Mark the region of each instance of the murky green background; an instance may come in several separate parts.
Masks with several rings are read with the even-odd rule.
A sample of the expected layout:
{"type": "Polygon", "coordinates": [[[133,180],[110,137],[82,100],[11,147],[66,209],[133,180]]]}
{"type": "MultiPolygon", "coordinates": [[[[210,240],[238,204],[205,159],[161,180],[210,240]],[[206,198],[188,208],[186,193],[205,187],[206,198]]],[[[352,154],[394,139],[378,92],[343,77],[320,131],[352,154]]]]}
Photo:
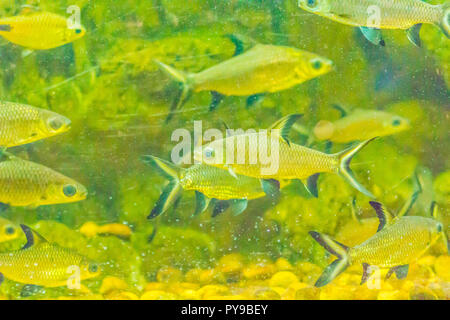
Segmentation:
{"type": "MultiPolygon", "coordinates": [[[[385,31],[386,48],[373,46],[356,30],[307,13],[296,7],[296,0],[225,1],[131,0],[40,1],[41,9],[65,15],[66,7],[75,4],[82,9],[82,23],[88,32],[83,39],[57,49],[30,53],[3,40],[0,44],[0,97],[5,100],[25,103],[57,112],[71,118],[74,127],[68,134],[11,150],[15,154],[45,165],[76,179],[88,187],[91,196],[81,203],[44,207],[33,210],[13,208],[1,215],[15,222],[32,225],[50,240],[71,247],[104,263],[104,274],[121,278],[129,285],[128,292],[141,293],[147,284],[174,274],[177,282],[189,282],[185,275],[190,269],[215,270],[219,275],[212,283],[227,286],[248,280],[245,275],[230,276],[216,268],[221,257],[235,252],[244,266],[271,265],[281,257],[288,260],[302,283],[312,284],[328,261],[324,251],[306,233],[312,229],[336,236],[351,220],[351,198],[356,195],[361,217],[374,217],[367,198],[347,185],[336,175],[323,175],[319,181],[320,199],[310,199],[300,184],[294,183],[284,191],[280,203],[274,207],[265,199],[251,201],[246,212],[236,218],[227,213],[212,220],[209,212],[191,219],[194,200],[193,193],[185,192],[177,211],[171,210],[156,222],[146,220],[165,183],[164,179],[138,159],[142,154],[150,154],[167,159],[176,143],[169,140],[174,129],[181,128],[193,130],[193,120],[203,120],[204,128],[220,128],[222,120],[234,128],[265,128],[284,115],[291,113],[305,113],[301,123],[311,128],[320,119],[335,120],[340,114],[330,106],[337,103],[354,108],[387,110],[411,119],[413,126],[410,131],[375,141],[356,157],[352,165],[361,182],[393,211],[398,210],[412,192],[411,174],[419,166],[425,189],[412,213],[426,216],[431,199],[437,200],[447,226],[450,206],[449,135],[449,82],[450,43],[435,26],[424,26],[421,33],[425,48],[419,49],[410,44],[402,31],[385,31]],[[248,111],[243,97],[228,97],[215,113],[208,113],[209,93],[196,93],[169,125],[163,123],[177,88],[151,61],[157,59],[184,71],[197,72],[230,58],[234,52],[234,46],[224,34],[241,33],[261,43],[287,45],[311,51],[333,60],[337,67],[336,71],[286,91],[269,95],[248,111]],[[101,224],[119,222],[127,224],[135,231],[129,241],[113,237],[86,238],[77,231],[88,220],[101,224]],[[157,222],[160,229],[150,244],[147,240],[157,222]],[[315,263],[311,268],[301,269],[305,262],[315,263]]],[[[0,0],[0,16],[9,16],[17,14],[22,1],[0,0]]],[[[0,289],[5,297],[20,298],[21,286],[7,281],[0,289]]],[[[63,289],[46,289],[34,296],[39,298],[78,295],[63,289]]],[[[103,278],[85,282],[95,294],[103,278]]],[[[301,137],[293,133],[292,140],[302,142],[301,137]]],[[[316,148],[323,149],[325,144],[317,144],[316,148]]],[[[351,284],[343,290],[351,292],[351,284]]],[[[337,145],[335,151],[346,147],[337,145]]]]}

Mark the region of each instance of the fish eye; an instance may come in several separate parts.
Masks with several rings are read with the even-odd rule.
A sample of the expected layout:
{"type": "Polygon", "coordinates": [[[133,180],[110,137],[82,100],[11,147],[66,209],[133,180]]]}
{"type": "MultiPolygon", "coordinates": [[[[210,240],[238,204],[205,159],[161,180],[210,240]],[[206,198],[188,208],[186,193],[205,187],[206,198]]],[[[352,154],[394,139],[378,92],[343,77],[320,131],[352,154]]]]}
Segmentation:
{"type": "Polygon", "coordinates": [[[67,185],[63,187],[63,191],[64,195],[68,197],[72,197],[76,195],[77,192],[77,188],[75,186],[71,185],[67,185]]]}
{"type": "Polygon", "coordinates": [[[97,264],[93,263],[91,263],[90,265],[89,263],[88,269],[90,273],[94,273],[98,272],[99,268],[97,264]]]}
{"type": "Polygon", "coordinates": [[[315,8],[318,4],[318,1],[316,0],[307,0],[306,2],[307,6],[311,8],[315,8]]]}
{"type": "Polygon", "coordinates": [[[10,235],[14,234],[15,232],[15,228],[11,226],[9,226],[5,228],[5,234],[10,235]]]}
{"type": "Polygon", "coordinates": [[[210,158],[214,156],[214,150],[210,148],[209,148],[205,150],[205,156],[208,158],[210,158]]]}
{"type": "Polygon", "coordinates": [[[57,130],[61,129],[61,128],[63,125],[63,121],[61,121],[61,120],[57,118],[54,118],[49,121],[49,125],[53,130],[57,130]]]}
{"type": "Polygon", "coordinates": [[[313,68],[313,69],[317,70],[321,69],[323,65],[321,61],[319,60],[313,60],[311,64],[313,68]]]}
{"type": "Polygon", "coordinates": [[[82,33],[82,29],[77,28],[76,30],[75,28],[75,33],[77,34],[81,34],[82,33]]]}
{"type": "Polygon", "coordinates": [[[401,120],[399,119],[395,119],[394,121],[393,119],[392,125],[395,126],[400,126],[401,122],[401,120]]]}
{"type": "Polygon", "coordinates": [[[440,222],[437,226],[437,232],[440,233],[443,231],[443,226],[440,222]]]}

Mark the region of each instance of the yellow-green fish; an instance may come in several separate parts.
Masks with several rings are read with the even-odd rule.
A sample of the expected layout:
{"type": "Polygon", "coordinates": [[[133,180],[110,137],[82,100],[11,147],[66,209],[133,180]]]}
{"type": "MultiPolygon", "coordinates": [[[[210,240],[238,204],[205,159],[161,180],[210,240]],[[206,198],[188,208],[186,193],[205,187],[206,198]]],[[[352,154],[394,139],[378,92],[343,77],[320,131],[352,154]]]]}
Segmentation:
{"type": "Polygon", "coordinates": [[[0,36],[8,40],[13,43],[29,49],[43,50],[55,48],[74,41],[81,38],[86,34],[85,29],[81,26],[71,28],[68,22],[68,18],[60,15],[48,12],[31,12],[29,13],[0,19],[0,36]]]}
{"type": "Polygon", "coordinates": [[[388,136],[410,129],[411,125],[409,120],[400,116],[383,111],[356,109],[349,114],[334,122],[322,120],[313,128],[314,138],[320,141],[326,140],[337,143],[344,143],[367,140],[376,137],[388,136]]]}
{"type": "Polygon", "coordinates": [[[218,139],[194,150],[194,159],[199,162],[224,169],[228,169],[231,175],[239,174],[260,179],[290,180],[295,179],[306,180],[305,184],[310,192],[317,197],[317,179],[319,173],[334,173],[338,174],[354,187],[364,194],[373,198],[372,194],[357,182],[349,166],[352,158],[372,140],[367,140],[355,146],[336,154],[328,154],[296,144],[290,142],[287,137],[295,121],[303,115],[295,114],[286,117],[278,121],[268,130],[258,132],[251,130],[247,133],[228,136],[223,139],[218,139]]]}
{"type": "Polygon", "coordinates": [[[6,219],[2,218],[0,218],[0,243],[11,241],[19,238],[21,235],[19,226],[16,225],[10,221],[6,219]]]}
{"type": "Polygon", "coordinates": [[[339,258],[329,265],[315,284],[318,288],[324,286],[333,280],[346,269],[350,265],[362,264],[364,268],[364,273],[362,279],[361,284],[365,283],[371,275],[371,265],[384,269],[390,268],[386,278],[389,278],[394,272],[399,279],[404,279],[408,275],[409,264],[414,262],[419,258],[435,243],[440,239],[447,245],[446,235],[444,231],[443,224],[434,219],[417,216],[405,216],[396,218],[381,204],[377,202],[371,202],[372,207],[374,208],[380,221],[377,233],[373,236],[359,245],[350,248],[332,239],[328,236],[317,232],[310,232],[311,236],[330,253],[339,258]]]}
{"type": "MultiPolygon", "coordinates": [[[[183,189],[189,191],[195,191],[197,206],[194,215],[204,212],[208,207],[212,199],[219,200],[215,205],[213,212],[213,216],[223,212],[226,208],[231,207],[233,214],[238,215],[242,213],[247,207],[248,201],[266,196],[264,195],[274,196],[279,192],[280,184],[276,181],[261,181],[258,179],[239,175],[235,177],[231,176],[228,171],[202,164],[195,165],[186,169],[178,167],[168,162],[153,156],[144,156],[142,160],[155,168],[158,172],[169,180],[168,184],[164,189],[160,198],[148,218],[152,219],[167,211],[170,206],[176,203],[180,196],[183,189]]],[[[282,182],[281,187],[288,183],[282,182]]]]}
{"type": "Polygon", "coordinates": [[[420,0],[310,0],[298,0],[299,7],[305,10],[343,24],[360,27],[365,37],[374,44],[385,44],[379,29],[402,29],[407,30],[408,39],[417,46],[421,46],[420,35],[420,31],[422,24],[434,24],[440,27],[446,36],[450,39],[450,4],[446,3],[441,5],[433,5],[420,0]]]}
{"type": "Polygon", "coordinates": [[[189,98],[192,92],[210,91],[213,95],[213,101],[209,109],[214,110],[225,96],[250,96],[281,91],[330,72],[333,68],[333,62],[316,54],[290,47],[258,44],[246,52],[201,72],[193,74],[187,74],[157,61],[162,70],[183,86],[181,97],[172,106],[172,111],[181,107],[189,98]]]}
{"type": "Polygon", "coordinates": [[[68,203],[80,201],[85,199],[87,195],[87,191],[85,187],[79,183],[61,174],[41,165],[21,159],[3,151],[0,155],[0,203],[10,206],[19,207],[28,207],[32,208],[45,205],[68,203]]]}
{"type": "Polygon", "coordinates": [[[70,249],[61,247],[54,243],[50,243],[35,231],[24,225],[20,225],[27,238],[27,243],[21,250],[13,252],[4,253],[0,254],[0,269],[1,279],[5,278],[23,284],[50,287],[71,286],[72,280],[79,281],[97,277],[101,272],[99,265],[93,262],[74,251],[70,249]]]}
{"type": "Polygon", "coordinates": [[[67,132],[71,127],[71,122],[68,118],[47,110],[41,109],[27,105],[11,102],[0,102],[0,147],[7,148],[26,144],[67,132]]]}

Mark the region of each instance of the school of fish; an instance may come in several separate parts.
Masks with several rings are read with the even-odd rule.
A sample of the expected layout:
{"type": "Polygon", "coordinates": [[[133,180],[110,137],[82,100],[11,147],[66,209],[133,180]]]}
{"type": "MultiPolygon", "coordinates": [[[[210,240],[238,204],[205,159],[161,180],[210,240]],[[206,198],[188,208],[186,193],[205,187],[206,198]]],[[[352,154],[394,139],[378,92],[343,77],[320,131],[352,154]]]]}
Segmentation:
{"type": "MultiPolygon", "coordinates": [[[[310,129],[299,124],[304,115],[291,114],[281,118],[266,130],[242,132],[196,146],[192,151],[194,164],[187,168],[159,158],[155,155],[142,156],[142,160],[168,181],[148,217],[154,220],[176,206],[183,192],[195,192],[196,205],[193,215],[200,215],[212,206],[212,218],[229,210],[236,216],[244,213],[249,203],[267,197],[275,204],[285,188],[295,180],[301,181],[312,196],[320,198],[318,185],[319,175],[325,173],[338,175],[349,185],[370,200],[379,220],[377,233],[357,246],[348,247],[317,231],[310,231],[311,237],[328,252],[337,257],[324,271],[316,283],[317,287],[326,286],[351,265],[363,265],[362,285],[371,277],[371,266],[388,269],[388,277],[395,273],[400,280],[407,276],[409,265],[415,262],[435,243],[441,240],[447,246],[445,227],[432,209],[429,218],[414,216],[395,216],[377,201],[369,182],[360,183],[350,167],[351,160],[375,139],[393,135],[411,129],[410,120],[385,111],[337,108],[341,113],[341,119],[334,121],[322,120],[310,129]],[[293,128],[309,137],[309,142],[323,141],[339,144],[351,144],[337,153],[324,152],[316,146],[294,143],[289,136],[293,128]],[[263,161],[263,154],[272,157],[263,161]]],[[[246,97],[249,108],[258,97],[291,89],[305,82],[340,70],[331,60],[311,52],[293,47],[255,43],[252,47],[236,51],[235,56],[196,74],[178,70],[160,60],[153,61],[165,75],[180,85],[180,92],[173,102],[166,123],[188,102],[193,93],[210,92],[212,96],[210,111],[214,111],[227,96],[246,97]]],[[[13,155],[14,148],[63,134],[71,129],[71,120],[47,109],[16,102],[0,102],[0,202],[2,211],[16,207],[24,207],[33,212],[37,207],[78,202],[88,198],[88,189],[79,182],[43,165],[13,155]]],[[[70,274],[75,272],[79,281],[99,277],[102,272],[100,265],[74,250],[49,241],[30,227],[0,218],[0,244],[25,236],[26,243],[21,250],[0,253],[0,283],[6,280],[28,285],[51,287],[70,286],[70,274]]],[[[418,0],[369,0],[298,0],[298,6],[309,12],[349,26],[359,27],[366,38],[374,44],[385,45],[381,29],[407,29],[407,37],[417,46],[421,45],[419,33],[422,24],[435,24],[449,37],[450,5],[433,5],[418,0]]],[[[78,40],[90,34],[82,25],[70,26],[65,16],[38,10],[25,10],[16,16],[0,18],[0,36],[15,45],[31,50],[50,50],[78,40]]],[[[124,238],[131,238],[132,228],[119,223],[102,225],[87,223],[80,228],[80,232],[88,237],[95,237],[100,234],[112,234],[124,238]]],[[[245,48],[238,38],[233,38],[238,48],[245,48]]]]}

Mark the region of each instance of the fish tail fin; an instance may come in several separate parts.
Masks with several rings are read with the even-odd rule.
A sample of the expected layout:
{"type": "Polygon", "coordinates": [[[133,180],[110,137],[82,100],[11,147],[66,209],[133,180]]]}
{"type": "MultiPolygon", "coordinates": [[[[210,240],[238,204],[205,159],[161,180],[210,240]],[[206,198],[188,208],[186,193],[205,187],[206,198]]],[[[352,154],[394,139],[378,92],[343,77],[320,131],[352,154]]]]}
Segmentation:
{"type": "Polygon", "coordinates": [[[315,240],[330,253],[334,255],[338,258],[329,265],[324,271],[315,284],[316,287],[322,287],[326,285],[332,281],[346,269],[349,265],[349,253],[350,248],[334,240],[330,237],[324,234],[319,233],[314,231],[308,232],[314,240],[315,240]]]}
{"type": "Polygon", "coordinates": [[[436,23],[440,28],[447,38],[450,38],[450,3],[446,3],[441,5],[442,10],[443,14],[442,15],[441,20],[436,23]]]}
{"type": "Polygon", "coordinates": [[[155,168],[158,172],[160,174],[169,180],[169,182],[165,187],[162,192],[162,193],[155,206],[148,217],[148,219],[153,219],[164,213],[173,205],[174,205],[181,195],[182,189],[179,178],[181,173],[184,169],[180,168],[176,166],[171,163],[153,156],[143,156],[142,161],[150,165],[155,168]]]}
{"type": "Polygon", "coordinates": [[[192,91],[191,85],[190,85],[188,80],[189,74],[176,69],[157,60],[153,60],[163,72],[172,79],[176,82],[180,84],[181,88],[180,92],[174,100],[171,106],[171,109],[169,114],[165,121],[167,124],[173,117],[175,111],[181,109],[184,105],[189,99],[191,95],[192,91]]]}
{"type": "Polygon", "coordinates": [[[371,198],[375,198],[373,194],[370,192],[356,180],[353,172],[350,167],[350,163],[355,155],[368,144],[376,138],[373,138],[360,143],[357,145],[341,152],[335,155],[338,159],[338,166],[337,171],[340,176],[347,182],[352,186],[362,193],[371,198]]]}

